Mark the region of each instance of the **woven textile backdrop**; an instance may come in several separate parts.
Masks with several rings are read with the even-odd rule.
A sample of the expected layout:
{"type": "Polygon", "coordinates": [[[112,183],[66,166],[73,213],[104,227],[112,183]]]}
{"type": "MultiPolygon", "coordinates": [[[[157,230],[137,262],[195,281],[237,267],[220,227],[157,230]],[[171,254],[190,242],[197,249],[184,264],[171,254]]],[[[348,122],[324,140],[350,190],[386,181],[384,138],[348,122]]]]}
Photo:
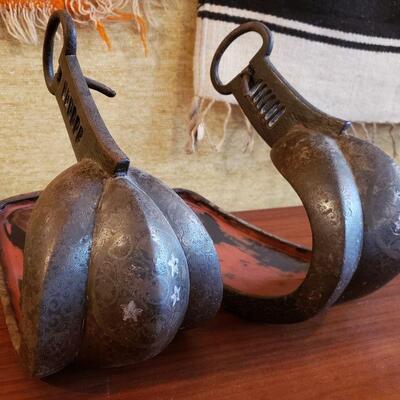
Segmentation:
{"type": "MultiPolygon", "coordinates": [[[[215,153],[204,139],[195,154],[187,155],[183,149],[187,140],[187,114],[193,95],[193,57],[197,5],[195,0],[176,0],[176,5],[165,11],[157,11],[157,17],[160,22],[159,30],[150,32],[149,56],[145,59],[140,41],[131,31],[128,25],[118,24],[107,26],[113,45],[112,51],[108,51],[93,29],[78,29],[78,56],[85,74],[106,83],[117,91],[117,97],[111,100],[95,93],[95,98],[107,125],[118,143],[131,158],[133,164],[148,171],[164,180],[171,186],[188,188],[196,191],[228,210],[251,209],[300,204],[297,196],[275,170],[269,159],[268,148],[257,137],[253,153],[243,153],[246,137],[241,113],[234,109],[227,133],[227,138],[220,153],[215,153]]],[[[75,161],[54,97],[46,91],[42,75],[40,47],[21,45],[7,38],[4,32],[0,32],[0,198],[43,188],[53,177],[75,161]]],[[[225,109],[224,105],[216,105],[207,122],[209,132],[216,142],[221,135],[225,109]]],[[[392,146],[389,134],[376,135],[379,145],[391,152],[392,146]]]]}

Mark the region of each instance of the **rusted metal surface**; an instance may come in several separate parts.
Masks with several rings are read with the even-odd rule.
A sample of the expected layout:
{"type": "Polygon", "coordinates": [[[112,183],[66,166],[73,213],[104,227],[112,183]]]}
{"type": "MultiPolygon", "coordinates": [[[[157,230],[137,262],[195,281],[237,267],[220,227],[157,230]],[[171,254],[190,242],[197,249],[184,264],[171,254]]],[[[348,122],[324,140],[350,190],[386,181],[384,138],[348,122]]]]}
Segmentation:
{"type": "Polygon", "coordinates": [[[53,73],[52,58],[53,42],[50,38],[55,32],[58,25],[53,20],[49,21],[48,29],[49,33],[45,42],[43,58],[46,83],[49,89],[56,97],[67,128],[72,146],[78,160],[88,157],[100,162],[109,173],[119,174],[126,173],[129,179],[147,193],[161,211],[173,229],[185,254],[189,268],[191,290],[189,306],[182,326],[189,328],[193,327],[214,316],[220,306],[222,298],[222,284],[217,255],[212,241],[198,218],[174,192],[160,181],[149,174],[136,168],[129,168],[129,161],[114,142],[105,125],[89,92],[89,88],[96,90],[110,97],[114,96],[116,92],[106,86],[91,79],[84,77],[76,58],[76,36],[73,24],[69,19],[63,18],[64,47],[59,60],[59,68],[56,74],[53,73]]]}
{"type": "Polygon", "coordinates": [[[96,215],[96,224],[93,235],[87,292],[87,302],[84,335],[81,343],[78,360],[94,365],[109,366],[119,366],[141,361],[154,356],[164,349],[175,336],[183,321],[188,304],[190,286],[185,256],[176,236],[160,210],[151,202],[143,191],[124,177],[107,179],[96,215]]]}
{"type": "Polygon", "coordinates": [[[76,55],[76,32],[71,18],[64,12],[55,12],[49,20],[44,42],[43,59],[45,79],[49,90],[57,99],[78,163],[57,177],[41,194],[27,228],[21,300],[21,342],[20,356],[29,372],[36,376],[45,376],[56,372],[74,361],[106,367],[131,364],[152,357],[164,349],[182,326],[193,326],[213,316],[219,308],[222,297],[222,285],[218,261],[212,241],[196,216],[173,191],[146,174],[129,168],[130,161],[113,140],[102,120],[90,93],[90,87],[112,97],[115,93],[110,88],[83,76],[76,55]],[[53,72],[53,46],[55,34],[60,23],[63,29],[64,43],[57,72],[53,72]],[[144,176],[146,185],[140,186],[144,176]],[[204,290],[208,297],[201,297],[204,290]]]}
{"type": "Polygon", "coordinates": [[[271,158],[277,168],[295,189],[307,210],[313,234],[313,254],[309,271],[302,285],[293,293],[281,299],[253,298],[236,292],[225,300],[231,310],[258,320],[274,322],[290,322],[306,318],[328,306],[332,298],[351,299],[375,291],[399,273],[400,250],[399,233],[397,227],[400,216],[400,191],[399,168],[393,160],[372,144],[353,137],[345,133],[350,123],[324,114],[301,97],[279,73],[270,62],[269,56],[272,50],[272,36],[267,27],[260,22],[250,22],[242,25],[236,29],[222,42],[215,55],[211,68],[211,78],[216,89],[222,94],[233,94],[246,115],[262,138],[272,147],[271,158]],[[239,36],[252,31],[259,33],[264,41],[262,47],[245,69],[227,84],[221,83],[218,73],[220,59],[227,48],[239,36]],[[285,303],[281,314],[276,316],[270,315],[270,306],[279,301],[285,303]],[[319,270],[319,279],[312,278],[319,270]],[[299,308],[292,307],[298,301],[299,308]]]}
{"type": "MultiPolygon", "coordinates": [[[[292,292],[300,286],[306,276],[312,254],[310,250],[285,241],[269,234],[222,210],[199,195],[185,190],[177,190],[178,194],[198,216],[213,239],[220,260],[227,308],[231,303],[231,298],[235,293],[240,292],[254,298],[283,296],[292,292]]],[[[26,228],[38,197],[39,193],[28,195],[20,196],[0,202],[0,262],[5,279],[5,288],[3,296],[10,334],[17,346],[20,337],[18,327],[20,322],[19,299],[19,284],[23,278],[23,271],[22,262],[26,228]]],[[[108,283],[110,278],[106,276],[98,280],[94,279],[99,289],[103,282],[108,283]]],[[[85,361],[95,362],[89,346],[85,361]]],[[[108,294],[100,291],[100,295],[108,299],[108,294]]],[[[131,315],[136,316],[135,309],[131,309],[131,315]]],[[[119,275],[124,270],[119,270],[114,273],[119,275]]],[[[103,313],[103,308],[93,311],[103,313]]],[[[101,314],[99,321],[103,321],[101,314]]],[[[110,320],[115,316],[110,315],[110,320]]],[[[111,350],[109,357],[113,355],[111,350]]]]}
{"type": "MultiPolygon", "coordinates": [[[[20,312],[18,283],[8,287],[21,335],[20,356],[31,375],[42,376],[52,374],[74,361],[101,366],[119,366],[141,361],[157,354],[167,346],[181,326],[191,327],[213,316],[221,303],[222,287],[218,259],[211,239],[193,210],[170,189],[149,174],[129,166],[129,159],[116,145],[104,124],[91,97],[89,87],[110,96],[116,95],[111,89],[83,76],[76,57],[76,38],[73,23],[65,13],[57,12],[51,17],[46,35],[43,56],[46,84],[58,101],[78,163],[61,174],[42,192],[29,220],[26,238],[20,312]],[[53,73],[52,59],[54,35],[60,22],[63,26],[64,44],[57,72],[53,73]]],[[[246,285],[239,275],[225,286],[224,304],[226,308],[247,318],[276,323],[296,322],[308,319],[338,301],[351,299],[374,291],[398,274],[400,222],[400,190],[399,169],[393,160],[371,144],[345,134],[348,123],[324,114],[305,101],[275,70],[268,57],[272,49],[271,34],[262,23],[249,23],[238,28],[220,45],[212,66],[212,78],[217,90],[226,94],[233,93],[246,114],[262,137],[272,148],[271,157],[276,167],[295,189],[305,206],[313,234],[313,248],[311,253],[259,231],[214,208],[222,219],[229,222],[227,240],[239,244],[239,249],[251,262],[255,244],[249,239],[258,237],[257,247],[264,246],[266,258],[277,257],[282,266],[300,268],[305,279],[289,293],[269,293],[257,286],[246,285]],[[244,71],[225,86],[218,79],[218,62],[224,51],[235,38],[249,31],[259,32],[264,40],[263,47],[244,71]],[[249,238],[234,242],[235,235],[241,238],[244,230],[249,238]]],[[[255,270],[259,272],[260,261],[255,259],[255,270]]]]}
{"type": "Polygon", "coordinates": [[[41,195],[31,217],[27,232],[24,257],[24,278],[22,283],[21,304],[22,317],[21,322],[22,339],[20,353],[24,365],[33,375],[42,376],[58,371],[74,360],[79,350],[85,313],[85,301],[86,285],[96,208],[98,199],[102,191],[102,181],[104,174],[94,162],[83,161],[64,172],[51,182],[41,195]]]}
{"type": "MultiPolygon", "coordinates": [[[[219,258],[224,285],[224,289],[228,303],[232,292],[240,292],[255,297],[269,296],[274,297],[286,295],[296,290],[304,280],[307,273],[312,255],[312,251],[274,236],[224,211],[214,204],[196,193],[176,188],[176,192],[197,215],[213,240],[219,258]]],[[[0,202],[0,259],[6,278],[10,301],[14,310],[14,318],[20,321],[19,302],[19,282],[22,282],[23,273],[22,261],[26,227],[39,194],[35,193],[31,195],[20,196],[0,202]]],[[[348,285],[339,301],[347,300],[348,285]]]]}
{"type": "Polygon", "coordinates": [[[183,322],[183,327],[190,328],[198,325],[202,322],[212,318],[219,309],[221,304],[223,287],[219,265],[219,259],[211,237],[197,216],[191,209],[176,193],[155,177],[139,169],[131,168],[129,172],[132,179],[148,194],[163,213],[174,231],[181,245],[186,257],[189,269],[190,283],[189,306],[183,322]]]}
{"type": "MultiPolygon", "coordinates": [[[[302,282],[307,272],[311,254],[310,250],[283,240],[251,225],[231,214],[225,212],[198,194],[185,190],[179,189],[175,191],[197,215],[213,240],[220,261],[225,290],[229,292],[232,288],[255,295],[274,295],[291,292],[302,282]]],[[[10,301],[14,310],[14,318],[20,322],[20,297],[19,286],[23,279],[23,268],[22,263],[27,225],[39,195],[35,193],[31,195],[20,196],[0,202],[0,263],[5,274],[10,301]]]]}
{"type": "MultiPolygon", "coordinates": [[[[299,287],[307,274],[312,254],[310,250],[283,240],[253,226],[226,212],[199,195],[189,191],[180,189],[175,191],[197,215],[204,225],[214,242],[220,262],[224,285],[225,296],[228,308],[232,293],[240,292],[252,297],[275,297],[289,294],[299,287]]],[[[19,284],[22,280],[23,274],[22,261],[26,227],[38,196],[36,193],[31,195],[19,196],[0,203],[0,259],[6,279],[9,298],[8,302],[12,305],[15,320],[20,321],[19,302],[19,284]]],[[[347,300],[347,291],[352,288],[348,285],[339,301],[347,300]]]]}
{"type": "Polygon", "coordinates": [[[363,244],[360,262],[352,280],[340,300],[349,300],[369,294],[383,286],[395,277],[400,271],[400,168],[396,162],[376,146],[363,140],[347,135],[340,135],[337,142],[351,168],[356,181],[362,204],[364,221],[363,244]]]}

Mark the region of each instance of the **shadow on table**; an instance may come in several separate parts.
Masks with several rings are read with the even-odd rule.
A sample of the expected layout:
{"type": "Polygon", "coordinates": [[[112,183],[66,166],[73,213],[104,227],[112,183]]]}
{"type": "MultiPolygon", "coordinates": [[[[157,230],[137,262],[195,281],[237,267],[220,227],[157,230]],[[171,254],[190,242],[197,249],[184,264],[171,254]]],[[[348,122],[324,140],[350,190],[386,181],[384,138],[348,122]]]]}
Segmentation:
{"type": "MultiPolygon", "coordinates": [[[[309,345],[303,345],[310,341],[324,324],[325,314],[304,323],[293,325],[268,325],[249,322],[223,312],[215,319],[202,327],[187,331],[182,331],[162,354],[148,361],[128,367],[108,369],[91,369],[74,366],[70,367],[55,375],[44,379],[45,383],[73,392],[109,395],[152,386],[195,384],[198,379],[208,376],[227,374],[270,364],[272,368],[279,368],[279,364],[286,363],[295,357],[297,362],[310,354],[309,345]]],[[[318,335],[320,341],[320,331],[318,335]]]]}

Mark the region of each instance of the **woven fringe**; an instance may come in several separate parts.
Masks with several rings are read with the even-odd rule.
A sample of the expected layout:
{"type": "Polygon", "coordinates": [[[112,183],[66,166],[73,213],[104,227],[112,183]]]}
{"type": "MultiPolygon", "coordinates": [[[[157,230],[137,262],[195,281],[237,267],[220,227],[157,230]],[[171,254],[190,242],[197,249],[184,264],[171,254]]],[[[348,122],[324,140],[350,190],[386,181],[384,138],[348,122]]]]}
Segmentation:
{"type": "MultiPolygon", "coordinates": [[[[132,10],[135,15],[138,15],[148,21],[149,25],[155,28],[159,27],[159,22],[155,15],[154,10],[161,9],[165,11],[171,8],[176,8],[176,0],[132,0],[132,10]]],[[[140,25],[136,27],[140,30],[140,25]]]]}
{"type": "MultiPolygon", "coordinates": [[[[224,119],[222,131],[222,136],[218,143],[214,144],[206,125],[206,118],[215,104],[215,100],[206,99],[195,96],[193,99],[189,115],[188,131],[189,139],[185,145],[185,149],[188,154],[195,153],[200,143],[205,137],[213,151],[220,152],[227,138],[228,132],[228,125],[232,118],[232,107],[229,103],[224,103],[226,107],[227,111],[224,119]]],[[[378,130],[383,126],[387,126],[387,133],[390,141],[393,158],[397,158],[399,154],[397,150],[397,136],[400,136],[400,129],[398,124],[387,124],[369,123],[355,122],[350,125],[351,127],[347,133],[365,140],[373,144],[377,144],[378,136],[378,130]]],[[[254,141],[256,132],[242,110],[243,126],[247,134],[247,141],[242,151],[252,153],[254,147],[254,141]]]]}
{"type": "Polygon", "coordinates": [[[44,0],[40,1],[22,0],[1,0],[0,5],[0,17],[8,34],[21,43],[32,44],[38,44],[38,32],[46,29],[48,19],[55,10],[66,9],[77,24],[92,24],[96,29],[109,48],[111,48],[111,43],[104,26],[104,22],[119,21],[132,21],[135,30],[140,35],[146,55],[148,50],[147,41],[148,25],[157,28],[159,23],[154,13],[155,9],[166,9],[174,4],[176,0],[64,0],[44,0]]]}
{"type": "Polygon", "coordinates": [[[106,32],[103,22],[109,20],[128,20],[134,17],[128,13],[122,13],[120,10],[124,9],[128,4],[128,0],[65,0],[65,8],[72,17],[75,23],[80,24],[86,24],[91,23],[94,25],[100,36],[106,44],[108,48],[111,48],[111,42],[106,32]]]}
{"type": "MultiPolygon", "coordinates": [[[[218,143],[215,144],[206,125],[206,118],[214,105],[215,101],[194,96],[189,113],[189,117],[188,130],[189,138],[185,146],[186,153],[191,154],[195,153],[198,147],[199,142],[206,138],[213,151],[220,152],[222,149],[227,137],[228,130],[228,126],[232,118],[232,106],[228,103],[223,103],[227,110],[224,119],[222,130],[222,136],[218,143]]],[[[244,123],[248,137],[247,141],[243,149],[243,152],[250,152],[253,150],[254,144],[255,131],[246,116],[242,113],[244,123]]]]}
{"type": "Polygon", "coordinates": [[[210,145],[213,149],[217,149],[216,148],[208,134],[206,126],[205,118],[215,103],[215,101],[211,100],[207,103],[205,99],[195,96],[190,107],[188,128],[189,134],[189,139],[185,146],[186,153],[193,154],[197,150],[197,146],[198,142],[203,140],[206,137],[210,145]]]}
{"type": "Polygon", "coordinates": [[[256,131],[255,130],[247,117],[244,113],[242,109],[241,110],[242,114],[245,124],[248,137],[247,141],[243,150],[244,153],[248,152],[250,153],[253,151],[254,147],[254,140],[256,131]]]}
{"type": "Polygon", "coordinates": [[[224,143],[226,138],[227,130],[228,125],[231,118],[232,112],[232,107],[229,103],[225,103],[227,109],[227,113],[224,120],[223,127],[223,134],[221,139],[219,142],[216,146],[216,151],[219,152],[220,152],[224,143]]]}
{"type": "MultiPolygon", "coordinates": [[[[400,136],[400,124],[395,124],[391,123],[386,124],[370,123],[357,122],[353,122],[351,126],[351,132],[347,132],[355,137],[359,137],[372,143],[376,145],[378,136],[378,127],[383,126],[387,126],[387,133],[390,140],[392,157],[395,159],[397,159],[399,155],[397,148],[397,137],[400,136]]],[[[387,134],[385,133],[383,135],[387,134]]]]}
{"type": "Polygon", "coordinates": [[[53,11],[55,10],[51,4],[46,4],[41,8],[36,8],[32,3],[28,3],[24,6],[18,5],[14,7],[5,8],[0,6],[0,15],[6,29],[10,36],[22,43],[31,44],[38,44],[38,38],[37,31],[46,29],[47,21],[53,11]]]}
{"type": "Polygon", "coordinates": [[[147,55],[148,51],[147,39],[148,27],[147,25],[155,29],[159,29],[159,21],[155,15],[154,10],[159,9],[166,10],[172,7],[176,4],[176,0],[130,0],[132,10],[134,26],[141,38],[143,44],[145,55],[147,55]]]}

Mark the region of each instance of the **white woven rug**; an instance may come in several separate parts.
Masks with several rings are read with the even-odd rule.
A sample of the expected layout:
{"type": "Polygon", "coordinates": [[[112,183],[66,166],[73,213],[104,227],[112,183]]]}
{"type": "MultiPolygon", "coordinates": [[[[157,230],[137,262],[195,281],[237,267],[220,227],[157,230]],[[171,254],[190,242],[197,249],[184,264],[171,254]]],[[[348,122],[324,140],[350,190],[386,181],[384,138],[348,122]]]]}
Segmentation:
{"type": "MultiPolygon", "coordinates": [[[[321,0],[199,0],[194,70],[195,103],[192,112],[192,144],[203,137],[202,121],[215,100],[235,104],[234,98],[219,95],[212,86],[209,76],[210,64],[216,49],[225,36],[240,24],[249,20],[258,20],[267,24],[274,34],[274,47],[271,57],[274,64],[287,80],[310,102],[327,113],[351,121],[383,123],[400,123],[400,1],[376,0],[321,0]]],[[[259,39],[250,33],[234,43],[232,50],[224,56],[220,71],[221,76],[233,77],[239,66],[245,66],[259,48],[259,39]]]]}

